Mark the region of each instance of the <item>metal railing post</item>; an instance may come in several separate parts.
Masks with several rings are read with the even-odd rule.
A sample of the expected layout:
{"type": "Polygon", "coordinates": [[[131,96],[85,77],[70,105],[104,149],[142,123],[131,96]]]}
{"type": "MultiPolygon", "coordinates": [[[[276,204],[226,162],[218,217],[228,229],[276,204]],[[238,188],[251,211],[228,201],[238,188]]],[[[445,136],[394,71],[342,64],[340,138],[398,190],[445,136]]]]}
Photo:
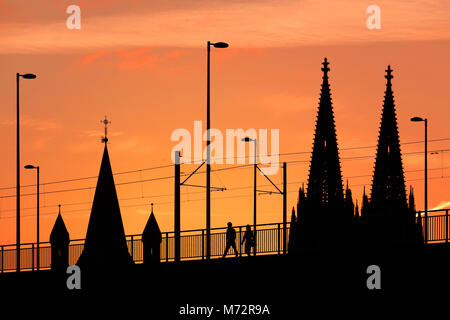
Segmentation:
{"type": "Polygon", "coordinates": [[[166,234],[166,262],[170,261],[169,260],[169,248],[168,250],[169,246],[168,233],[167,231],[166,234]]]}
{"type": "Polygon", "coordinates": [[[448,211],[450,210],[446,209],[445,222],[445,233],[446,235],[445,242],[448,243],[448,237],[449,239],[448,234],[448,211]]]}
{"type": "Polygon", "coordinates": [[[242,245],[242,226],[239,226],[239,257],[242,257],[242,247],[241,249],[242,245]]]}
{"type": "Polygon", "coordinates": [[[131,235],[131,253],[132,259],[134,262],[134,237],[135,236],[131,235]]]}
{"type": "Polygon", "coordinates": [[[204,229],[202,229],[202,234],[201,238],[202,238],[201,242],[202,250],[202,260],[204,260],[204,229]]]}
{"type": "Polygon", "coordinates": [[[34,251],[34,243],[32,243],[32,249],[31,247],[32,251],[32,271],[34,271],[34,259],[35,261],[34,256],[35,258],[34,251]]]}
{"type": "Polygon", "coordinates": [[[283,254],[286,254],[287,250],[287,165],[285,161],[283,164],[283,254]]]}
{"type": "Polygon", "coordinates": [[[278,230],[277,235],[278,240],[277,242],[277,246],[278,254],[280,254],[280,236],[281,238],[280,231],[280,223],[276,224],[278,225],[278,229],[276,230],[278,230]]]}

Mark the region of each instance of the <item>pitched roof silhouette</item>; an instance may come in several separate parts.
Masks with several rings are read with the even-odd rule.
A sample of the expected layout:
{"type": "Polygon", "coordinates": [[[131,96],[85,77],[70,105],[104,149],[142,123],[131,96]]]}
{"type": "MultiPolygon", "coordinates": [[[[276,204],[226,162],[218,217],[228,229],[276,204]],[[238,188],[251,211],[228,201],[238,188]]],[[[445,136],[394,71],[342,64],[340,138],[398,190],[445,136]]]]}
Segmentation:
{"type": "Polygon", "coordinates": [[[70,239],[69,234],[66,227],[60,212],[60,205],[59,207],[59,212],[56,220],[50,235],[50,243],[66,244],[69,243],[70,239]]]}
{"type": "Polygon", "coordinates": [[[131,256],[129,254],[126,242],[124,229],[110,162],[106,141],[104,151],[95,193],[85,240],[85,246],[77,264],[83,266],[88,266],[121,265],[133,263],[131,256]]]}
{"type": "Polygon", "coordinates": [[[380,128],[372,186],[370,202],[370,213],[377,214],[408,208],[407,207],[404,173],[402,163],[399,135],[391,80],[393,79],[392,70],[389,65],[385,77],[387,81],[380,128]]]}
{"type": "Polygon", "coordinates": [[[143,232],[142,237],[143,242],[147,242],[145,241],[161,243],[161,232],[155,217],[153,210],[153,205],[152,203],[151,213],[143,232]]]}

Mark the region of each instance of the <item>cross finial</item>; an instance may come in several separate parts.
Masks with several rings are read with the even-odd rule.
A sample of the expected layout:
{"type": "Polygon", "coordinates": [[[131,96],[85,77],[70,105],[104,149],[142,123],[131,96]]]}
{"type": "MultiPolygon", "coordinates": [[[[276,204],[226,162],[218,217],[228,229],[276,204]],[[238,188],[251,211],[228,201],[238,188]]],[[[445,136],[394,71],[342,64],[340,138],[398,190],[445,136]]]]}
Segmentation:
{"type": "Polygon", "coordinates": [[[393,71],[390,66],[391,65],[388,65],[388,69],[384,70],[386,71],[386,73],[385,77],[388,81],[389,84],[392,78],[393,78],[392,71],[393,71]]]}
{"type": "Polygon", "coordinates": [[[329,62],[328,64],[327,58],[325,58],[323,63],[322,63],[324,67],[320,69],[324,72],[325,77],[326,76],[327,76],[328,71],[330,71],[330,68],[328,68],[329,62]]]}
{"type": "Polygon", "coordinates": [[[108,142],[107,133],[107,125],[111,123],[111,121],[108,121],[107,117],[105,114],[105,119],[101,121],[105,126],[105,135],[106,136],[102,137],[102,142],[104,142],[106,144],[108,142]]]}
{"type": "Polygon", "coordinates": [[[62,205],[58,204],[59,212],[60,215],[60,210],[61,206],[62,205]]]}
{"type": "Polygon", "coordinates": [[[153,213],[153,207],[154,203],[151,203],[151,213],[153,213]]]}

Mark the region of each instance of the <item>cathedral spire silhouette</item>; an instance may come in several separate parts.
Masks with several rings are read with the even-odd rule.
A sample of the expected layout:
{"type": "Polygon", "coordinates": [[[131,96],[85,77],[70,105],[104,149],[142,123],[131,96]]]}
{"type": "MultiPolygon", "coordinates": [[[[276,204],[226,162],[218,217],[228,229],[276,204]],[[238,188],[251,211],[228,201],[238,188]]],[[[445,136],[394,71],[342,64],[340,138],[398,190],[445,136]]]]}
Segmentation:
{"type": "Polygon", "coordinates": [[[415,214],[408,207],[405,184],[404,172],[402,162],[400,143],[396,112],[392,88],[393,70],[388,66],[385,77],[387,79],[378,142],[369,208],[367,211],[366,220],[369,229],[367,233],[372,238],[368,241],[377,246],[382,246],[394,244],[399,245],[417,243],[417,234],[416,221],[414,220],[415,214]]]}
{"type": "MultiPolygon", "coordinates": [[[[303,212],[297,212],[297,222],[298,246],[305,248],[321,248],[338,246],[345,242],[347,223],[351,223],[353,214],[348,217],[347,210],[345,210],[342,176],[339,157],[335,124],[329,83],[328,79],[329,63],[325,57],[322,69],[323,79],[316,122],[313,146],[304,208],[303,212]],[[322,236],[317,237],[318,233],[322,236]]],[[[301,191],[298,198],[301,198],[301,191]]]]}
{"type": "Polygon", "coordinates": [[[77,263],[79,265],[83,267],[87,266],[100,267],[108,265],[121,265],[132,264],[133,260],[129,254],[118,200],[112,171],[107,146],[107,140],[106,136],[102,141],[105,145],[92,207],[86,235],[84,249],[77,263]]]}
{"type": "Polygon", "coordinates": [[[307,191],[307,201],[309,205],[322,206],[328,206],[328,205],[342,202],[344,197],[343,192],[343,184],[338,150],[335,124],[329,84],[328,80],[329,64],[326,57],[323,63],[323,80],[315,130],[314,142],[309,175],[307,191]]]}
{"type": "Polygon", "coordinates": [[[370,213],[375,214],[400,209],[406,209],[407,205],[404,174],[402,163],[401,153],[397,120],[391,81],[393,77],[392,72],[393,70],[388,66],[385,77],[387,81],[383,108],[379,134],[378,144],[374,171],[372,185],[370,204],[371,208],[370,213]]]}

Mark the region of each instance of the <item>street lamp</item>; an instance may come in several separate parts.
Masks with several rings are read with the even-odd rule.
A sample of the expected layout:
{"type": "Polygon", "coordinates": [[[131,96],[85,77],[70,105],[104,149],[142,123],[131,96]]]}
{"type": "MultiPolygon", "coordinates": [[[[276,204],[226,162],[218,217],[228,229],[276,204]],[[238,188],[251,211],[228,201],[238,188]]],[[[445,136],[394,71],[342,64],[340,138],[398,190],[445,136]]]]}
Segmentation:
{"type": "Polygon", "coordinates": [[[210,50],[211,46],[218,48],[226,48],[230,45],[224,42],[211,43],[209,40],[207,43],[207,141],[206,180],[206,239],[206,259],[209,260],[211,252],[210,234],[211,224],[211,201],[210,197],[211,183],[210,174],[211,176],[210,159],[210,96],[210,50]]]}
{"type": "Polygon", "coordinates": [[[37,271],[39,271],[40,265],[40,250],[39,245],[40,241],[39,234],[39,189],[39,166],[27,165],[23,168],[28,169],[36,169],[37,173],[37,227],[36,231],[37,241],[36,261],[37,271]]]}
{"type": "Polygon", "coordinates": [[[424,181],[424,192],[425,210],[424,208],[425,214],[425,243],[429,242],[428,241],[428,197],[427,168],[427,132],[428,122],[427,118],[415,117],[409,119],[413,122],[424,122],[425,134],[425,139],[424,144],[425,142],[424,159],[424,181]]]}
{"type": "Polygon", "coordinates": [[[16,185],[16,271],[20,273],[20,144],[19,121],[19,81],[20,77],[27,79],[35,79],[36,75],[31,73],[23,74],[16,73],[17,95],[17,112],[16,129],[17,133],[16,148],[17,152],[16,161],[17,161],[16,166],[16,176],[17,180],[16,185]]]}
{"type": "Polygon", "coordinates": [[[256,255],[256,219],[257,193],[257,143],[257,139],[254,139],[247,137],[241,139],[242,142],[254,142],[254,195],[253,222],[254,238],[255,242],[254,251],[254,255],[256,255]]]}

